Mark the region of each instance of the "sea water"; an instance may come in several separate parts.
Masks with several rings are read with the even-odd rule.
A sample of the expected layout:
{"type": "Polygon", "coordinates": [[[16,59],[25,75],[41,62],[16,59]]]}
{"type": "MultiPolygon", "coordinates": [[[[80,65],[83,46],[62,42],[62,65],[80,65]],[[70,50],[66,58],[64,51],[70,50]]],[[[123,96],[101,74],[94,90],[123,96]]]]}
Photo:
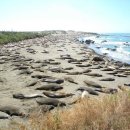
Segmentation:
{"type": "Polygon", "coordinates": [[[100,36],[99,37],[95,36],[91,37],[84,37],[80,38],[81,41],[85,41],[86,39],[90,39],[95,41],[95,43],[93,44],[87,45],[90,46],[88,47],[92,49],[97,53],[103,55],[104,55],[104,54],[113,59],[117,61],[119,61],[130,64],[130,33],[111,33],[107,34],[100,34],[100,36]]]}

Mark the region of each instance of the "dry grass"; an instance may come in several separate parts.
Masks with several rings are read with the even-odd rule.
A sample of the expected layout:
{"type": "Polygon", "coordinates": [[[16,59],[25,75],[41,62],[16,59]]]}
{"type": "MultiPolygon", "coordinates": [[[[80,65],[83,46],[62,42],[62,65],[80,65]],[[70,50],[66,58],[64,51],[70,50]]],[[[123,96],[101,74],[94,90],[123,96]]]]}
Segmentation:
{"type": "Polygon", "coordinates": [[[98,99],[85,99],[81,101],[75,105],[71,108],[67,108],[63,110],[58,110],[58,108],[55,112],[51,113],[48,113],[45,115],[40,112],[41,113],[33,113],[30,118],[29,123],[28,125],[19,125],[21,130],[130,130],[130,96],[128,92],[127,93],[123,93],[115,95],[107,96],[100,100],[98,99]]]}

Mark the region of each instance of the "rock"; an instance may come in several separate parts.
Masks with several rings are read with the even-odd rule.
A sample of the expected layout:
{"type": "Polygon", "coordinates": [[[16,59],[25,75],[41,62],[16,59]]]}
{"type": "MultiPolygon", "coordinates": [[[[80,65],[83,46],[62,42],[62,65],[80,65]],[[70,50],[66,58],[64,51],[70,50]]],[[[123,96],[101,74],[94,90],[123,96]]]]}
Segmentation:
{"type": "Polygon", "coordinates": [[[100,42],[102,43],[107,42],[107,40],[103,40],[103,41],[100,42]]]}
{"type": "Polygon", "coordinates": [[[88,44],[96,42],[95,41],[89,39],[84,41],[86,42],[84,43],[88,44]]]}
{"type": "Polygon", "coordinates": [[[105,61],[104,60],[102,57],[96,56],[95,57],[94,56],[92,60],[97,62],[101,61],[105,61]]]}

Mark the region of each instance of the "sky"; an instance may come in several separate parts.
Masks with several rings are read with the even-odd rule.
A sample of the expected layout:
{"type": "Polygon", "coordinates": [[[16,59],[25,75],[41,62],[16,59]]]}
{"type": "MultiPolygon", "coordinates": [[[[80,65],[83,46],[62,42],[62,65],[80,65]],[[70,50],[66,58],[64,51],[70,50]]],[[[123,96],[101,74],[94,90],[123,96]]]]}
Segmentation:
{"type": "Polygon", "coordinates": [[[34,31],[55,30],[73,30],[77,31],[96,32],[125,33],[130,33],[130,0],[0,0],[0,30],[3,31],[34,31]]]}

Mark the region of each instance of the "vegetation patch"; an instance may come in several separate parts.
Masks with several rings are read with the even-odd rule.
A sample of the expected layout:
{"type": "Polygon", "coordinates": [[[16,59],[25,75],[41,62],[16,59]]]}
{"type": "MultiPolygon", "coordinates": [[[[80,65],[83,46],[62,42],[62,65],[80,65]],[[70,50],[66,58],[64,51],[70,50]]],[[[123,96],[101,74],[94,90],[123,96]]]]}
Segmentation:
{"type": "Polygon", "coordinates": [[[7,31],[9,32],[5,31],[1,31],[0,34],[0,44],[5,44],[13,42],[17,42],[22,40],[35,38],[40,37],[44,37],[44,36],[49,34],[49,32],[13,32],[7,31]]]}

